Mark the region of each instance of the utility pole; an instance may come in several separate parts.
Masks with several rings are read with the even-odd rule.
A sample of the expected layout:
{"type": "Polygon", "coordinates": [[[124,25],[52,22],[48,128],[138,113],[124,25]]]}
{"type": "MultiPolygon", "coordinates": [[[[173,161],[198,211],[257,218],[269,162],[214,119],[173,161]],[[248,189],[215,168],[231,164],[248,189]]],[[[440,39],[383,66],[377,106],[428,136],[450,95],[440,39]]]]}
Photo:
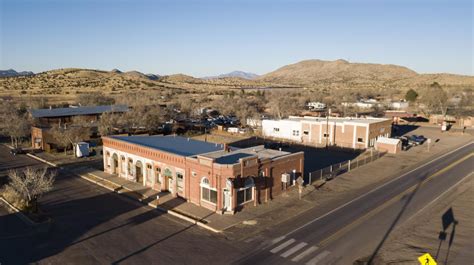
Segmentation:
{"type": "Polygon", "coordinates": [[[325,139],[326,137],[326,149],[328,149],[329,132],[328,130],[329,126],[329,108],[327,108],[326,117],[326,132],[325,137],[326,135],[325,139]]]}

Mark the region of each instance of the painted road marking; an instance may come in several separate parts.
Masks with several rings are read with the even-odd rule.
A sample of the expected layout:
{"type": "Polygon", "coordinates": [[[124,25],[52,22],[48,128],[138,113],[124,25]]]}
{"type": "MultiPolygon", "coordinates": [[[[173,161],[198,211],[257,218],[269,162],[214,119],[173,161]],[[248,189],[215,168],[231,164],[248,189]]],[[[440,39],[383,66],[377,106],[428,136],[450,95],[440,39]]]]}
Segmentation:
{"type": "Polygon", "coordinates": [[[283,236],[276,238],[271,241],[271,245],[273,245],[283,240],[284,239],[286,238],[283,236]]]}
{"type": "Polygon", "coordinates": [[[276,247],[269,251],[272,253],[276,253],[280,251],[290,245],[295,242],[295,239],[290,239],[276,247]]]}
{"type": "Polygon", "coordinates": [[[411,173],[437,161],[447,156],[474,143],[470,142],[457,148],[436,158],[425,163],[387,182],[355,198],[320,216],[297,228],[285,234],[284,237],[294,233],[315,222],[330,215],[335,212],[341,209],[366,196],[368,196],[374,192],[398,180],[411,173]]]}
{"type": "Polygon", "coordinates": [[[293,258],[293,259],[290,261],[297,262],[301,260],[305,257],[317,250],[319,248],[316,246],[312,246],[293,258]]]}
{"type": "Polygon", "coordinates": [[[325,250],[315,257],[307,262],[306,265],[315,265],[320,261],[330,254],[330,252],[326,250],[325,250]]]}
{"type": "Polygon", "coordinates": [[[390,199],[384,203],[375,208],[364,215],[361,216],[355,220],[351,223],[345,226],[325,239],[320,242],[320,246],[325,246],[336,239],[371,217],[380,212],[396,201],[400,199],[405,195],[424,185],[429,181],[435,177],[449,170],[455,166],[459,164],[472,157],[474,153],[470,153],[433,174],[429,176],[419,183],[414,185],[390,199]]]}
{"type": "Polygon", "coordinates": [[[280,255],[280,256],[285,258],[293,254],[307,245],[307,243],[303,242],[302,242],[298,244],[293,247],[280,255]]]}

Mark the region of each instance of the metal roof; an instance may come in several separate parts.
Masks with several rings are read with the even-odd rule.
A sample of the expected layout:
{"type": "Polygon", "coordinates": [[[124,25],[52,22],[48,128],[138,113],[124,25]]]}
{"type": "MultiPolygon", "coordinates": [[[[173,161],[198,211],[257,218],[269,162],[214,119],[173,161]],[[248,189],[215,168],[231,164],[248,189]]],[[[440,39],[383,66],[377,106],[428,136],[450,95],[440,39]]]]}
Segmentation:
{"type": "Polygon", "coordinates": [[[214,159],[216,163],[221,164],[235,164],[240,162],[240,159],[249,157],[256,156],[260,159],[273,159],[291,154],[290,152],[280,151],[266,148],[262,145],[258,145],[260,146],[256,146],[240,149],[235,149],[230,151],[232,152],[227,152],[224,150],[201,155],[203,156],[214,159]]]}
{"type": "Polygon", "coordinates": [[[223,145],[201,141],[195,140],[188,138],[177,136],[108,136],[111,138],[155,149],[179,155],[184,156],[190,156],[217,151],[223,149],[223,145]]]}
{"type": "Polygon", "coordinates": [[[105,105],[103,106],[90,106],[76,107],[64,108],[42,109],[35,109],[29,110],[33,118],[61,117],[70,116],[90,115],[97,114],[101,114],[105,112],[126,112],[130,109],[125,105],[105,105]]]}

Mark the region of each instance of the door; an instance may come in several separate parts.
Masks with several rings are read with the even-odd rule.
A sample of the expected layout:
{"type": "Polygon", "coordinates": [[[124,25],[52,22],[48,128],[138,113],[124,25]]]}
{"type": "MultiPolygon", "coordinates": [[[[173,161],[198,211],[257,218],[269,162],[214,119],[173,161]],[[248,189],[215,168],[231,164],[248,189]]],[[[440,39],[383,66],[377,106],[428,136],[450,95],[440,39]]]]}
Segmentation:
{"type": "Polygon", "coordinates": [[[168,190],[171,194],[172,193],[174,192],[173,185],[173,179],[172,177],[168,177],[168,190]]]}
{"type": "Polygon", "coordinates": [[[143,172],[142,167],[137,165],[135,170],[136,172],[136,182],[141,183],[139,184],[143,184],[143,172]]]}
{"type": "Polygon", "coordinates": [[[223,192],[224,197],[223,202],[223,209],[226,211],[231,211],[231,197],[230,190],[226,189],[224,189],[223,192]]]}

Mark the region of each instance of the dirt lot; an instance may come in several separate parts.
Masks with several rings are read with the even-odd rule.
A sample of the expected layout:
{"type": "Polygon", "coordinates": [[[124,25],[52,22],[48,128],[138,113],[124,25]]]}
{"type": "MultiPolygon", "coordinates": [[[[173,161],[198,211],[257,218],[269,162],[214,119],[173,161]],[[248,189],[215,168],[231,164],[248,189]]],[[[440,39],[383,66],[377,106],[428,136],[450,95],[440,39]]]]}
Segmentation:
{"type": "Polygon", "coordinates": [[[436,259],[438,264],[473,264],[474,253],[472,251],[474,247],[474,175],[471,174],[470,177],[465,180],[453,190],[444,196],[433,205],[429,207],[401,226],[396,229],[382,249],[380,255],[384,264],[416,264],[411,257],[416,257],[428,252],[436,259]],[[452,224],[446,231],[447,233],[446,240],[440,245],[439,235],[442,230],[442,224],[441,217],[449,208],[453,208],[454,218],[459,222],[456,226],[453,241],[450,249],[448,249],[449,242],[452,232],[452,224]]]}

